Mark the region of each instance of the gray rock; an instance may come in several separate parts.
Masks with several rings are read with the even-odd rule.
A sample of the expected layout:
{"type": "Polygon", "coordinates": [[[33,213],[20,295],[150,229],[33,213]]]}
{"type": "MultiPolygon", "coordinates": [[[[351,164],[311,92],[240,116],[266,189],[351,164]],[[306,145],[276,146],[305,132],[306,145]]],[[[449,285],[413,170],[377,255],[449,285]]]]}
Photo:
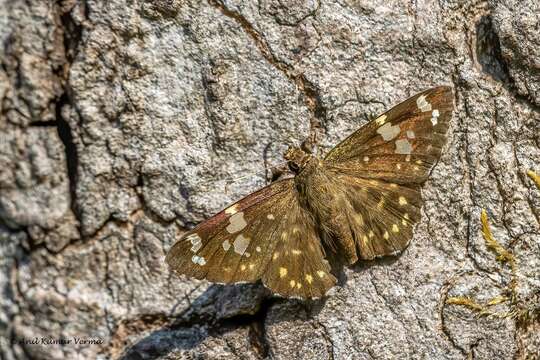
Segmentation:
{"type": "Polygon", "coordinates": [[[538,22],[538,14],[540,11],[540,4],[536,1],[509,1],[490,1],[490,4],[493,8],[493,22],[495,30],[500,40],[501,49],[500,51],[505,63],[506,63],[514,86],[518,94],[528,98],[538,106],[540,103],[540,64],[537,62],[540,55],[540,43],[537,26],[538,22]]]}
{"type": "Polygon", "coordinates": [[[53,251],[59,251],[74,239],[78,239],[77,222],[71,210],[71,202],[64,147],[58,136],[57,128],[51,126],[43,127],[32,127],[24,129],[6,124],[0,137],[0,186],[2,190],[0,197],[0,216],[5,224],[14,229],[26,228],[34,244],[44,243],[47,248],[53,251]]]}
{"type": "Polygon", "coordinates": [[[440,359],[536,358],[540,344],[540,191],[526,174],[531,169],[540,174],[539,54],[538,3],[512,0],[424,2],[367,0],[246,1],[226,0],[192,1],[0,1],[0,196],[0,353],[2,358],[195,359],[326,359],[417,358],[440,359]],[[398,257],[356,264],[339,274],[340,282],[325,299],[305,302],[276,298],[259,284],[217,285],[171,275],[164,261],[166,252],[185,230],[268,182],[286,147],[316,136],[320,155],[377,114],[420,90],[443,83],[454,87],[456,108],[444,154],[424,187],[424,214],[409,248],[398,257]],[[481,232],[480,211],[486,208],[493,236],[516,257],[516,299],[489,307],[493,312],[515,314],[504,318],[481,317],[466,307],[446,303],[453,297],[466,297],[481,304],[509,291],[513,272],[487,248],[481,232]]]}

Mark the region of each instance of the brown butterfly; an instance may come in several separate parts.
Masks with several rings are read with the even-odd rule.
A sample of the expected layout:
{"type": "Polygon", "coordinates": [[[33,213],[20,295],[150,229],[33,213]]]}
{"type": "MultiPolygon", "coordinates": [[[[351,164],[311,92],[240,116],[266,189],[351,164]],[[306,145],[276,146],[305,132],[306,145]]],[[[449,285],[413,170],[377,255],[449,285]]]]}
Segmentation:
{"type": "Polygon", "coordinates": [[[293,146],[284,154],[290,168],[295,173],[294,177],[275,182],[251,194],[202,223],[182,236],[169,252],[166,259],[170,267],[177,273],[221,283],[252,282],[261,279],[264,285],[282,296],[305,298],[322,297],[337,281],[332,274],[325,250],[351,264],[360,259],[367,260],[386,255],[395,255],[406,248],[413,234],[413,226],[419,221],[422,202],[420,187],[441,155],[453,107],[453,96],[451,87],[436,87],[414,96],[363,126],[334,148],[322,159],[293,146]]]}

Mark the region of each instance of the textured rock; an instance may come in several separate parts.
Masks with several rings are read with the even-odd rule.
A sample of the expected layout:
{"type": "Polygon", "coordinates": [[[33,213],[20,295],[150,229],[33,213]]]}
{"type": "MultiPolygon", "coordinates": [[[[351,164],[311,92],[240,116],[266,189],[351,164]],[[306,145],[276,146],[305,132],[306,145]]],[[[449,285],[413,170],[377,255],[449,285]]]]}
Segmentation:
{"type": "Polygon", "coordinates": [[[540,174],[539,54],[538,5],[535,0],[444,1],[366,0],[154,1],[0,1],[0,201],[0,355],[5,359],[121,358],[125,359],[228,358],[325,359],[416,358],[537,358],[540,340],[540,191],[526,174],[530,168],[540,174]],[[425,186],[423,218],[408,249],[398,257],[356,264],[339,274],[340,283],[325,300],[305,302],[274,298],[260,284],[227,286],[174,277],[162,261],[168,249],[184,230],[266,183],[286,146],[316,137],[321,154],[384,109],[425,88],[445,84],[454,86],[456,110],[443,156],[425,186]],[[494,237],[514,253],[517,267],[516,300],[489,307],[500,313],[514,311],[514,318],[478,317],[472,309],[447,303],[451,297],[466,296],[481,304],[508,292],[513,273],[488,250],[481,233],[480,210],[486,208],[494,237]],[[31,344],[26,340],[34,339],[72,339],[70,344],[31,344]],[[93,344],[74,344],[75,337],[99,341],[93,344]]]}
{"type": "Polygon", "coordinates": [[[540,41],[538,38],[538,14],[540,11],[540,3],[534,1],[495,1],[491,2],[494,9],[493,14],[494,25],[501,44],[501,51],[503,58],[507,64],[514,84],[518,93],[530,99],[538,106],[540,103],[540,63],[537,61],[540,56],[540,41]]]}
{"type": "Polygon", "coordinates": [[[35,245],[44,242],[46,247],[54,251],[60,251],[70,240],[78,238],[77,224],[70,207],[69,180],[67,174],[64,147],[58,136],[58,132],[55,127],[34,127],[23,129],[13,126],[6,126],[1,136],[0,149],[0,185],[2,192],[0,199],[0,216],[6,225],[15,229],[26,228],[35,245]]]}

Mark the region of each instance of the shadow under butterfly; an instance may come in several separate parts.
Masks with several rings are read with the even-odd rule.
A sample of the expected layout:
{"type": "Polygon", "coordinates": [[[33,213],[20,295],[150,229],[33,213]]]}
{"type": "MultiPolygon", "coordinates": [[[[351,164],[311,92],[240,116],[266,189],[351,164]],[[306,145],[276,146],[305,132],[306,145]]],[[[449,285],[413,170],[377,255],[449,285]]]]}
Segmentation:
{"type": "MultiPolygon", "coordinates": [[[[259,284],[237,284],[233,285],[211,285],[200,295],[190,303],[188,307],[177,313],[174,307],[169,314],[162,316],[166,320],[164,324],[147,333],[131,344],[127,344],[118,357],[121,360],[145,359],[167,357],[189,357],[192,351],[197,351],[198,347],[210,337],[227,338],[228,332],[232,334],[243,329],[247,335],[246,341],[252,344],[253,350],[263,358],[271,357],[271,351],[267,346],[264,333],[264,327],[284,321],[305,320],[315,317],[322,309],[326,299],[306,301],[268,297],[268,290],[259,284]],[[275,310],[273,318],[268,318],[268,314],[271,308],[275,310]]],[[[125,340],[141,335],[140,332],[130,334],[125,340]]]]}
{"type": "Polygon", "coordinates": [[[255,282],[259,280],[274,293],[286,297],[309,299],[322,297],[337,282],[335,270],[362,260],[372,260],[379,257],[398,254],[406,248],[413,235],[414,225],[420,221],[422,202],[420,189],[441,154],[453,109],[452,87],[441,86],[421,92],[367,123],[335,147],[322,159],[292,146],[284,155],[295,176],[275,182],[249,195],[205,221],[186,233],[176,242],[165,259],[175,273],[219,283],[255,282]]]}

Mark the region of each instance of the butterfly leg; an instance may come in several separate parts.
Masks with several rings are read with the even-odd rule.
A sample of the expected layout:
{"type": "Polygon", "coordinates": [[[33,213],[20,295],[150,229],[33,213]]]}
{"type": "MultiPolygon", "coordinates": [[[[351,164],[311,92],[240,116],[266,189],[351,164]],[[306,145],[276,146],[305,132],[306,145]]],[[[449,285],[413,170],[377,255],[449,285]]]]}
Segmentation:
{"type": "Polygon", "coordinates": [[[280,179],[286,175],[289,174],[287,163],[283,163],[283,164],[274,165],[274,166],[266,168],[266,182],[269,183],[276,181],[280,179]]]}

